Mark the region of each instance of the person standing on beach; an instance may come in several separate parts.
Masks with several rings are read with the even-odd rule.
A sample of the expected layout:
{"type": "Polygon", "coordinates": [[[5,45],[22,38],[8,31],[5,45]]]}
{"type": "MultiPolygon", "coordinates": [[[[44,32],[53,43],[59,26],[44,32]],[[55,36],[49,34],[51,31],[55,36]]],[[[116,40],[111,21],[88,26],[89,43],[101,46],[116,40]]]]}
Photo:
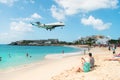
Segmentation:
{"type": "Polygon", "coordinates": [[[115,53],[115,46],[112,47],[113,53],[114,55],[115,53]]]}
{"type": "Polygon", "coordinates": [[[86,53],[86,49],[84,49],[84,56],[86,53]]]}
{"type": "Polygon", "coordinates": [[[64,50],[63,49],[62,54],[64,54],[64,50]]]}
{"type": "Polygon", "coordinates": [[[90,47],[88,47],[88,52],[90,52],[90,47]]]}
{"type": "Polygon", "coordinates": [[[113,54],[115,54],[115,48],[113,48],[113,54]]]}
{"type": "Polygon", "coordinates": [[[108,48],[109,52],[111,49],[109,48],[111,48],[109,44],[108,48]]]}

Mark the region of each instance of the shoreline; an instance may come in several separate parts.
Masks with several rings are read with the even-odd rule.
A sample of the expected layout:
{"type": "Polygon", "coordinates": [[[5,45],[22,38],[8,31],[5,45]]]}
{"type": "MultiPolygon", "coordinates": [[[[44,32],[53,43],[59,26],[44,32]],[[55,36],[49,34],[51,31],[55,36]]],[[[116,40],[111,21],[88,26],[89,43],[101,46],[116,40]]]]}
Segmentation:
{"type": "Polygon", "coordinates": [[[41,66],[46,64],[49,63],[55,62],[56,60],[60,60],[64,58],[75,56],[79,55],[83,55],[82,52],[83,51],[76,51],[78,52],[74,52],[62,54],[50,54],[45,56],[43,60],[40,60],[36,61],[26,64],[16,66],[12,67],[5,69],[7,68],[3,69],[0,69],[0,73],[5,73],[12,72],[24,69],[25,68],[32,68],[30,67],[41,65],[41,66]]]}
{"type": "MultiPolygon", "coordinates": [[[[50,61],[48,58],[48,62],[47,62],[42,65],[38,63],[37,65],[33,65],[28,67],[25,67],[16,71],[8,72],[4,73],[0,73],[0,79],[3,80],[10,80],[8,79],[15,80],[67,80],[71,79],[78,80],[80,79],[76,79],[79,77],[84,80],[88,80],[90,79],[93,80],[104,80],[98,77],[100,76],[96,75],[97,74],[103,74],[101,75],[104,79],[105,80],[109,80],[108,77],[113,80],[118,80],[120,80],[120,76],[119,78],[118,76],[119,79],[117,79],[114,76],[112,77],[109,77],[112,76],[113,75],[111,69],[107,69],[108,67],[108,66],[112,63],[108,61],[104,62],[103,61],[104,58],[108,58],[112,56],[112,51],[108,51],[108,48],[103,48],[95,47],[90,50],[91,53],[92,51],[94,58],[95,56],[96,63],[95,61],[95,65],[98,65],[98,67],[96,67],[96,69],[88,73],[75,73],[75,71],[70,70],[72,69],[78,66],[78,65],[80,61],[79,61],[82,56],[86,56],[84,55],[78,55],[80,54],[73,56],[73,55],[68,57],[64,57],[59,59],[54,59],[50,61]],[[110,71],[111,71],[111,73],[107,73],[110,71]],[[113,79],[113,77],[115,78],[116,79],[113,79]],[[88,77],[89,79],[86,79],[88,77]],[[97,79],[92,79],[95,78],[97,79]],[[72,74],[72,78],[71,76],[72,74]],[[106,76],[107,74],[108,76],[106,76]],[[104,70],[105,69],[107,70],[104,70]]],[[[117,70],[116,69],[118,69],[120,70],[120,68],[116,66],[119,65],[117,62],[115,64],[114,62],[113,60],[112,64],[114,63],[110,68],[115,68],[115,69],[113,72],[116,77],[115,71],[119,71],[117,70]]],[[[120,52],[120,48],[119,47],[116,51],[116,53],[120,52]]],[[[87,51],[86,53],[88,53],[87,51]]]]}
{"type": "MultiPolygon", "coordinates": [[[[45,56],[44,57],[42,60],[33,61],[33,62],[27,64],[26,62],[26,64],[22,64],[20,65],[7,68],[0,69],[0,73],[5,73],[12,72],[24,69],[25,68],[29,68],[33,66],[42,65],[40,66],[47,64],[47,63],[56,62],[53,60],[59,60],[65,57],[75,56],[78,55],[82,55],[82,52],[84,51],[77,51],[73,52],[68,52],[63,54],[61,53],[62,54],[58,53],[54,54],[49,54],[45,56]]],[[[66,47],[71,47],[80,49],[80,47],[79,47],[72,45],[73,46],[68,46],[66,47]]],[[[81,48],[81,49],[82,49],[83,48],[81,48]]]]}
{"type": "MultiPolygon", "coordinates": [[[[50,59],[50,58],[46,58],[47,55],[52,55],[50,56],[55,55],[63,57],[64,56],[60,54],[62,54],[62,52],[60,53],[53,53],[55,54],[50,53],[46,55],[41,59],[36,60],[29,63],[21,64],[13,66],[11,66],[6,68],[2,67],[4,68],[1,67],[0,72],[3,71],[9,71],[14,70],[18,68],[18,69],[22,67],[24,68],[25,65],[25,67],[28,66],[35,64],[41,64],[42,62],[42,64],[48,60],[46,59],[50,59]]],[[[80,50],[73,52],[66,52],[65,54],[69,55],[69,53],[73,53],[80,52],[80,50]]],[[[52,58],[51,56],[51,61],[53,57],[53,59],[58,58],[54,56],[53,56],[52,58]]],[[[76,48],[78,47],[66,46],[69,47],[76,48]]]]}

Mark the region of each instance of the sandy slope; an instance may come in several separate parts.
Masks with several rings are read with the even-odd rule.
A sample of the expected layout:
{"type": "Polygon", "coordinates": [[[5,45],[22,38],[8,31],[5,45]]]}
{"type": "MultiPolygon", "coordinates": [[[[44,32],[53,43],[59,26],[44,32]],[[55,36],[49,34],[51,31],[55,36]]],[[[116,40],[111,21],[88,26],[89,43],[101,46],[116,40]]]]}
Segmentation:
{"type": "MultiPolygon", "coordinates": [[[[72,69],[71,69],[64,71],[58,75],[52,77],[51,80],[120,80],[120,75],[119,77],[120,71],[120,62],[116,61],[104,61],[105,58],[110,58],[114,55],[112,55],[112,51],[108,51],[108,49],[106,48],[95,48],[90,51],[90,52],[94,53],[95,61],[96,59],[95,65],[96,65],[95,69],[87,73],[83,72],[78,73],[77,71],[76,73],[74,68],[72,69]]],[[[116,53],[120,53],[120,48],[117,48],[117,49],[116,53]]]]}

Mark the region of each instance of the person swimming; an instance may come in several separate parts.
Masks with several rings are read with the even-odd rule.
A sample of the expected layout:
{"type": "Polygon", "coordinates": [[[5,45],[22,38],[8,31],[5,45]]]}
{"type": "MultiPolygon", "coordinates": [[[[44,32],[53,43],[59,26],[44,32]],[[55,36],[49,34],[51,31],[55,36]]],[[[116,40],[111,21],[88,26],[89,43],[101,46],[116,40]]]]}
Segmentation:
{"type": "Polygon", "coordinates": [[[28,55],[30,54],[26,53],[26,57],[30,56],[28,55]]]}
{"type": "Polygon", "coordinates": [[[11,58],[11,56],[12,55],[8,54],[9,58],[11,58]]]}

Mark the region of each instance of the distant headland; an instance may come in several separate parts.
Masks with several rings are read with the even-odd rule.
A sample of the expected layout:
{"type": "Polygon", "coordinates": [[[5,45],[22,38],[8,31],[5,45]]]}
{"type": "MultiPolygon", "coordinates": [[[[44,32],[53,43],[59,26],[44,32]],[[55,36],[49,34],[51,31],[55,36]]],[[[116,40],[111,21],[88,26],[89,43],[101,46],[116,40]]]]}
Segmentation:
{"type": "Polygon", "coordinates": [[[53,46],[67,45],[77,45],[75,44],[83,45],[87,45],[92,46],[93,45],[97,45],[104,44],[102,45],[115,44],[120,44],[120,38],[118,38],[118,40],[111,39],[108,37],[101,35],[91,35],[93,36],[82,37],[79,39],[72,42],[60,41],[57,39],[50,39],[36,40],[23,40],[12,42],[8,45],[13,45],[28,46],[50,46],[55,45],[53,46]]]}
{"type": "Polygon", "coordinates": [[[12,42],[8,45],[20,45],[23,46],[21,45],[26,46],[43,46],[47,45],[45,46],[53,45],[57,45],[61,42],[57,39],[49,39],[45,40],[22,40],[14,42],[12,42]]]}

